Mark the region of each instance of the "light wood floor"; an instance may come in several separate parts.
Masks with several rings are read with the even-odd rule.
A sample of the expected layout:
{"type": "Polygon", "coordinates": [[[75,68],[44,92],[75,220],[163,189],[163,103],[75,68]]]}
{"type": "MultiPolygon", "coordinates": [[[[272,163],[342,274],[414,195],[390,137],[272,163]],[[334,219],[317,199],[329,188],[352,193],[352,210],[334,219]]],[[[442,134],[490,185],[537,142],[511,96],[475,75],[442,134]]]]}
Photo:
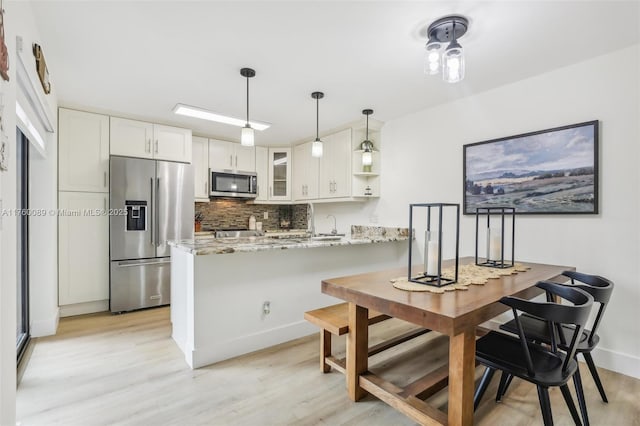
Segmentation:
{"type": "MultiPolygon", "coordinates": [[[[318,338],[311,336],[194,371],[188,368],[181,353],[171,339],[168,307],[116,316],[105,314],[62,319],[57,336],[37,339],[33,354],[17,393],[18,422],[22,425],[346,425],[409,425],[414,423],[382,402],[370,396],[360,403],[350,403],[346,394],[344,376],[336,372],[320,374],[318,362],[318,338]]],[[[370,369],[395,383],[403,385],[444,363],[447,358],[447,338],[431,333],[370,358],[370,369]]],[[[592,425],[640,425],[640,381],[601,369],[601,376],[610,400],[609,405],[601,402],[586,367],[582,365],[586,396],[592,425]]],[[[475,416],[476,425],[542,425],[536,390],[532,385],[515,380],[502,403],[496,404],[493,399],[499,381],[495,378],[475,416]]],[[[390,320],[372,327],[371,344],[410,328],[400,321],[390,320]]],[[[557,425],[572,425],[570,416],[559,391],[553,388],[551,395],[553,415],[557,425]]],[[[437,406],[446,408],[446,389],[428,400],[437,406]]],[[[343,339],[335,339],[336,350],[344,350],[343,339]]],[[[483,370],[478,368],[477,379],[483,370]]]]}

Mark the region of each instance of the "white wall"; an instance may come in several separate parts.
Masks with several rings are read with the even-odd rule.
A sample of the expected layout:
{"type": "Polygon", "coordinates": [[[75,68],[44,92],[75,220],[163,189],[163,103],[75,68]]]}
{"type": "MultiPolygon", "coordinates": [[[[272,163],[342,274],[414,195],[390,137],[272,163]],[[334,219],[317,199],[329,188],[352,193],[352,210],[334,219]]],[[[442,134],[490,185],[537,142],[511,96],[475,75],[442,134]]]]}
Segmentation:
{"type": "MultiPolygon", "coordinates": [[[[16,127],[15,106],[17,86],[16,70],[17,66],[16,36],[22,36],[24,44],[24,55],[31,78],[39,89],[40,84],[36,77],[34,60],[31,50],[32,43],[36,42],[42,46],[46,57],[46,43],[39,39],[30,2],[10,2],[4,1],[5,41],[9,52],[10,82],[0,81],[0,92],[3,96],[4,109],[2,117],[8,141],[9,170],[0,174],[0,197],[3,209],[16,209],[16,144],[15,131],[16,127]]],[[[11,216],[3,216],[0,235],[0,425],[15,425],[16,359],[15,345],[16,341],[16,219],[11,216]]],[[[30,311],[34,335],[54,334],[57,317],[57,218],[51,216],[30,221],[31,231],[38,238],[32,238],[30,243],[32,250],[30,311]]],[[[57,208],[57,154],[55,133],[46,136],[48,144],[46,158],[35,153],[31,157],[31,173],[32,208],[57,208]]],[[[55,80],[52,69],[50,69],[53,92],[45,97],[54,120],[57,115],[57,102],[55,94],[55,80]]]]}
{"type": "MultiPolygon", "coordinates": [[[[584,216],[517,216],[516,259],[575,266],[580,271],[602,275],[614,281],[616,286],[600,331],[601,341],[594,359],[601,366],[640,378],[640,338],[636,329],[640,302],[639,269],[640,249],[640,180],[639,176],[640,142],[640,45],[535,77],[387,122],[383,128],[382,197],[374,209],[381,223],[387,225],[408,224],[408,204],[412,202],[462,202],[462,157],[464,144],[596,119],[600,120],[600,214],[584,216]]],[[[464,216],[461,222],[461,255],[473,255],[475,219],[464,216]]],[[[367,222],[372,211],[366,211],[361,220],[367,222]]],[[[468,73],[474,72],[470,63],[468,73]]]]}

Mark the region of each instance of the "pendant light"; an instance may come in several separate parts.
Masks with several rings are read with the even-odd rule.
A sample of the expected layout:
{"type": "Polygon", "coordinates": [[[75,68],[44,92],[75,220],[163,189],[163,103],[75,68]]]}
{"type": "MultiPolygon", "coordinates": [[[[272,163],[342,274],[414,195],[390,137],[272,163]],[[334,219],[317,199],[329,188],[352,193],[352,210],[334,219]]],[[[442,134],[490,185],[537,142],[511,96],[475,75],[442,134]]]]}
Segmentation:
{"type": "Polygon", "coordinates": [[[453,24],[453,39],[446,49],[443,55],[444,58],[443,63],[443,80],[450,83],[455,83],[461,81],[464,77],[464,55],[462,47],[457,41],[456,32],[456,24],[454,19],[453,24]]]}
{"type": "Polygon", "coordinates": [[[372,160],[373,143],[369,140],[368,133],[368,125],[369,115],[373,114],[373,109],[366,109],[361,112],[366,116],[366,135],[365,139],[361,144],[361,149],[363,150],[362,157],[363,172],[371,172],[372,160]]]}
{"type": "Polygon", "coordinates": [[[441,72],[443,80],[450,83],[455,83],[463,80],[465,73],[465,63],[463,50],[458,40],[467,33],[469,25],[468,19],[459,15],[449,15],[441,18],[430,24],[427,30],[428,40],[425,49],[424,74],[436,75],[441,72]],[[448,46],[443,51],[444,45],[448,46]]]}
{"type": "Polygon", "coordinates": [[[247,98],[246,105],[246,122],[245,126],[241,129],[241,145],[249,147],[254,146],[254,130],[251,126],[249,122],[249,78],[255,77],[255,70],[248,68],[243,68],[239,71],[241,75],[246,78],[246,82],[247,86],[246,93],[247,98]]]}
{"type": "Polygon", "coordinates": [[[313,99],[316,99],[316,138],[314,142],[313,140],[312,147],[312,151],[311,153],[312,157],[319,158],[323,156],[323,143],[319,137],[319,99],[321,99],[325,96],[323,92],[313,92],[311,95],[313,99]]]}

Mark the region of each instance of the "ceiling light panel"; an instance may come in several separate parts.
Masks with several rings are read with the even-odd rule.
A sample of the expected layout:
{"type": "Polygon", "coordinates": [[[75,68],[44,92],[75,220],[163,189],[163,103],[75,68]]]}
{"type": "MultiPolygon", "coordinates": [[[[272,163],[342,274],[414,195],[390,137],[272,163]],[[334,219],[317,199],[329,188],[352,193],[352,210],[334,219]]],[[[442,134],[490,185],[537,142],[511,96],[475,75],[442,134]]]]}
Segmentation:
{"type": "MultiPolygon", "coordinates": [[[[201,108],[178,103],[172,110],[176,114],[220,123],[227,124],[239,127],[244,127],[247,123],[245,119],[237,118],[223,115],[201,108]]],[[[249,123],[253,129],[262,131],[270,127],[270,123],[254,121],[250,121],[249,123]]]]}

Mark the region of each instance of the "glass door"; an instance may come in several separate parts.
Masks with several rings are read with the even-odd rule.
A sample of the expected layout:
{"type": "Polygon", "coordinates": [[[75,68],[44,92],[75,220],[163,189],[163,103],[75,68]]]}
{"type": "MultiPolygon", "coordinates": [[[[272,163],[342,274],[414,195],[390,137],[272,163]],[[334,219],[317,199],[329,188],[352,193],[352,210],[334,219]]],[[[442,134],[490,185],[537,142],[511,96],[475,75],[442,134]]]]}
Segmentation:
{"type": "Polygon", "coordinates": [[[270,187],[269,200],[291,200],[291,165],[290,161],[291,157],[291,148],[269,148],[269,165],[270,187]]]}
{"type": "MultiPolygon", "coordinates": [[[[17,353],[17,362],[19,363],[24,353],[30,338],[29,321],[29,246],[28,242],[29,232],[28,214],[19,214],[17,218],[17,323],[16,333],[17,353]]],[[[17,128],[17,205],[18,211],[26,213],[29,206],[28,199],[29,201],[29,141],[25,135],[17,128]]]]}

